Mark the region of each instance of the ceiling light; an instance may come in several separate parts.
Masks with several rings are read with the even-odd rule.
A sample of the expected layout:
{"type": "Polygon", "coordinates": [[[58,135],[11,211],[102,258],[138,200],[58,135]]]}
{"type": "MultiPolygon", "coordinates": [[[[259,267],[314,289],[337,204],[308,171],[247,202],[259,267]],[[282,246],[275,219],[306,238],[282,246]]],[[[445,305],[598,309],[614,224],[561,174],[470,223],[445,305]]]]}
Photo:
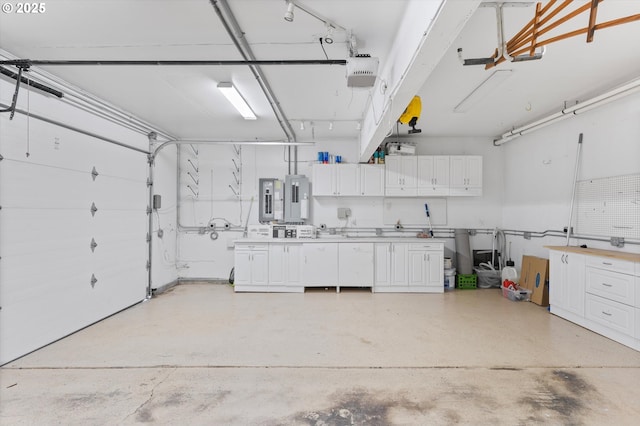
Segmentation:
{"type": "Polygon", "coordinates": [[[324,41],[325,44],[333,44],[334,40],[333,39],[333,29],[334,29],[331,25],[327,24],[326,27],[326,29],[327,31],[323,41],[324,41]]]}
{"type": "Polygon", "coordinates": [[[257,118],[253,111],[247,103],[242,96],[233,85],[232,83],[226,82],[221,82],[216,86],[227,99],[238,111],[244,119],[249,120],[256,120],[257,118]]]}
{"type": "Polygon", "coordinates": [[[492,92],[505,80],[512,74],[512,70],[497,70],[492,74],[478,86],[457,105],[453,110],[454,112],[459,113],[466,112],[492,92]]]}
{"type": "Polygon", "coordinates": [[[284,16],[285,21],[289,22],[293,22],[294,18],[294,9],[295,5],[294,5],[293,1],[287,1],[287,10],[284,16]]]}

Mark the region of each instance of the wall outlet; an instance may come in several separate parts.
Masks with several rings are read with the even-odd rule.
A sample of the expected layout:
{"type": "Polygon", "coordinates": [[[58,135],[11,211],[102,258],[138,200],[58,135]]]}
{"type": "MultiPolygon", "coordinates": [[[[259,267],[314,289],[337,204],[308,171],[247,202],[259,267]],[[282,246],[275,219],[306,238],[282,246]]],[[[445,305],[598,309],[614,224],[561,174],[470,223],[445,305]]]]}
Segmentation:
{"type": "Polygon", "coordinates": [[[339,219],[346,219],[351,216],[351,212],[350,208],[338,208],[337,213],[339,219]]]}

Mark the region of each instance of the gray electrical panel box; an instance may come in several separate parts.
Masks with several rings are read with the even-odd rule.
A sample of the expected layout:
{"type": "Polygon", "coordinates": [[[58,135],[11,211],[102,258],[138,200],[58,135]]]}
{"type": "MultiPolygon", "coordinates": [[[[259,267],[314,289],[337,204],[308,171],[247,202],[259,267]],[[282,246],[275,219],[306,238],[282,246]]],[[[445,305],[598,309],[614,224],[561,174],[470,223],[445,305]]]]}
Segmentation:
{"type": "Polygon", "coordinates": [[[263,223],[274,222],[281,222],[284,218],[283,208],[284,188],[284,183],[280,180],[273,178],[261,178],[259,181],[259,189],[260,193],[259,204],[259,222],[263,223]]]}
{"type": "Polygon", "coordinates": [[[284,223],[295,223],[299,224],[303,223],[309,218],[310,190],[309,179],[303,175],[289,175],[285,177],[285,193],[284,200],[285,204],[284,211],[284,223]]]}

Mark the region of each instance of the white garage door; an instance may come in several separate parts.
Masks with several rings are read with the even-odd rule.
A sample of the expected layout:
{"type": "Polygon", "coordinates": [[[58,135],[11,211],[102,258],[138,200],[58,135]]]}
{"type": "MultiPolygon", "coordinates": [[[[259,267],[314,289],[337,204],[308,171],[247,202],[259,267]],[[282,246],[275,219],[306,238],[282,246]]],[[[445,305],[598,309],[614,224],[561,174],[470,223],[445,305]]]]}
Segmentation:
{"type": "Polygon", "coordinates": [[[2,113],[0,119],[0,219],[0,365],[30,352],[136,303],[146,298],[147,280],[147,163],[145,154],[87,136],[18,114],[10,121],[7,113],[2,113]],[[95,167],[98,176],[91,175],[95,167]]]}

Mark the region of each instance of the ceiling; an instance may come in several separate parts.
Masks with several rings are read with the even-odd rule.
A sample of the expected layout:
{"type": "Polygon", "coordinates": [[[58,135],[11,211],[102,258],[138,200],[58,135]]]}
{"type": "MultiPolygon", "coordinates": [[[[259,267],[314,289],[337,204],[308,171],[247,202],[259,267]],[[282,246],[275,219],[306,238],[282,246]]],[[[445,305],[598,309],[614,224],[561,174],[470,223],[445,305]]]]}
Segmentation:
{"type": "MultiPolygon", "coordinates": [[[[562,108],[563,104],[578,101],[640,75],[640,21],[597,31],[593,43],[586,44],[584,35],[551,44],[541,60],[517,63],[504,63],[489,72],[482,66],[462,66],[455,49],[463,48],[464,58],[489,57],[497,46],[495,9],[482,7],[475,12],[433,72],[424,76],[426,82],[418,94],[422,97],[422,114],[418,126],[426,136],[493,136],[562,108]],[[454,107],[495,70],[513,70],[509,78],[465,113],[453,113],[454,107]]],[[[120,59],[143,60],[242,60],[209,0],[48,0],[46,13],[36,15],[0,14],[0,47],[20,58],[63,60],[78,59],[99,60],[120,59]]],[[[51,66],[43,69],[130,112],[181,139],[250,140],[282,140],[286,138],[254,76],[246,66],[51,66]],[[254,121],[244,121],[216,89],[217,82],[233,81],[259,117],[254,121]]],[[[299,141],[358,139],[358,127],[371,98],[371,90],[347,88],[343,65],[270,65],[261,67],[299,141]]],[[[318,39],[327,33],[324,23],[296,8],[293,23],[283,19],[287,4],[282,0],[227,0],[257,60],[326,59],[318,39]]],[[[379,57],[382,69],[410,0],[295,0],[355,34],[359,52],[379,57]]],[[[599,5],[598,22],[640,13],[640,2],[607,0],[599,5]]],[[[534,16],[535,6],[504,8],[505,34],[507,40],[534,16]]],[[[334,44],[324,45],[328,59],[347,59],[347,33],[338,30],[333,33],[334,44]]],[[[587,13],[561,27],[557,34],[587,25],[587,13]]]]}

